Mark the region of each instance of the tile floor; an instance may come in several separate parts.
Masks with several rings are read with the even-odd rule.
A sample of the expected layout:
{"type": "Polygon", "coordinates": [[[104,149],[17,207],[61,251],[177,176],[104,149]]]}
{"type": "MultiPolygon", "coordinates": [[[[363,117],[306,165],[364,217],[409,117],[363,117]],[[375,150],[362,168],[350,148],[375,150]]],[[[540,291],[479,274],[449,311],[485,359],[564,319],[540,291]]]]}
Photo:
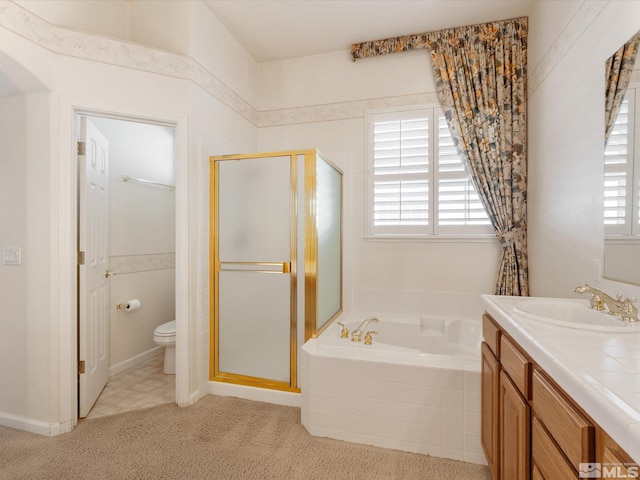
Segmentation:
{"type": "Polygon", "coordinates": [[[106,386],[86,418],[91,419],[154,406],[175,401],[175,375],[168,375],[163,373],[164,353],[160,353],[150,359],[109,378],[106,386]]]}

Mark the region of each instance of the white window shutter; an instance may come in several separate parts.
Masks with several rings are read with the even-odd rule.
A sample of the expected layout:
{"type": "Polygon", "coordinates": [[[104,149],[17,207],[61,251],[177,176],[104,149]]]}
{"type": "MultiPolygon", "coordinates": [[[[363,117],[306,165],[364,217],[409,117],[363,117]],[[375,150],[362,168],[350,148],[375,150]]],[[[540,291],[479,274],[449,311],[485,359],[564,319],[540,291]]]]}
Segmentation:
{"type": "Polygon", "coordinates": [[[372,174],[373,230],[377,233],[427,233],[423,228],[429,224],[429,192],[428,183],[429,161],[429,119],[423,110],[412,112],[408,115],[400,116],[392,114],[376,116],[373,122],[372,149],[372,174]]]}
{"type": "Polygon", "coordinates": [[[476,190],[464,167],[462,158],[458,152],[451,135],[443,113],[439,109],[435,111],[438,119],[437,170],[434,175],[437,179],[438,191],[436,233],[461,233],[465,231],[469,233],[491,233],[491,223],[481,203],[476,190]]]}
{"type": "Polygon", "coordinates": [[[604,214],[605,234],[610,235],[631,235],[631,221],[632,203],[626,200],[632,198],[633,161],[631,144],[632,140],[633,117],[630,110],[630,100],[634,93],[631,89],[623,102],[615,122],[614,127],[605,148],[604,157],[604,214]]]}
{"type": "Polygon", "coordinates": [[[413,237],[417,236],[481,234],[493,233],[490,223],[470,180],[467,176],[440,109],[428,108],[418,108],[399,111],[371,112],[367,114],[369,236],[413,237]]]}

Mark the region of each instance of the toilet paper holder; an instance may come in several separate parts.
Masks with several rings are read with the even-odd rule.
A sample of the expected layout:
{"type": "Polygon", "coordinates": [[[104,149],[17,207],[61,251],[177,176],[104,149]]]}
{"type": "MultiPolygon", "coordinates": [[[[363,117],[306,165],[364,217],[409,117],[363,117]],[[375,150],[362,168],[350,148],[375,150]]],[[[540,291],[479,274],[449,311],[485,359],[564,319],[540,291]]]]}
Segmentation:
{"type": "Polygon", "coordinates": [[[132,299],[125,302],[117,303],[116,306],[117,309],[121,309],[126,311],[130,311],[135,310],[141,307],[141,303],[140,300],[136,299],[132,299]]]}

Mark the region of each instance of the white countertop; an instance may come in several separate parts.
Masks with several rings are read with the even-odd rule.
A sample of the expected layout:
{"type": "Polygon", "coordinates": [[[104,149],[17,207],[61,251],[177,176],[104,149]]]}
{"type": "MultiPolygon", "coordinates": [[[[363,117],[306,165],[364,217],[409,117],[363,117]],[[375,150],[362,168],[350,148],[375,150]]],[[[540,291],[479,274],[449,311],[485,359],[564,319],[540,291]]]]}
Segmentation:
{"type": "MultiPolygon", "coordinates": [[[[520,302],[535,298],[483,295],[486,310],[499,324],[575,401],[589,415],[636,461],[640,464],[640,333],[598,332],[553,325],[526,317],[514,311],[514,307],[520,302]]],[[[588,299],[583,300],[588,307],[588,299]]]]}

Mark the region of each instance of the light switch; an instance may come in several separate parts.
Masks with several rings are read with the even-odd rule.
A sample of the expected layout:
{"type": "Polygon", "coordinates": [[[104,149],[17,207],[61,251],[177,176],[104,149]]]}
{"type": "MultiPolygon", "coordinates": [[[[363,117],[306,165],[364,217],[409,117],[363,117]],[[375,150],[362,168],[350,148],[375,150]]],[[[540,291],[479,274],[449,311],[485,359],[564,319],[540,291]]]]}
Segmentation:
{"type": "Polygon", "coordinates": [[[21,248],[17,247],[4,247],[3,252],[3,265],[17,265],[17,266],[21,265],[21,248]]]}

